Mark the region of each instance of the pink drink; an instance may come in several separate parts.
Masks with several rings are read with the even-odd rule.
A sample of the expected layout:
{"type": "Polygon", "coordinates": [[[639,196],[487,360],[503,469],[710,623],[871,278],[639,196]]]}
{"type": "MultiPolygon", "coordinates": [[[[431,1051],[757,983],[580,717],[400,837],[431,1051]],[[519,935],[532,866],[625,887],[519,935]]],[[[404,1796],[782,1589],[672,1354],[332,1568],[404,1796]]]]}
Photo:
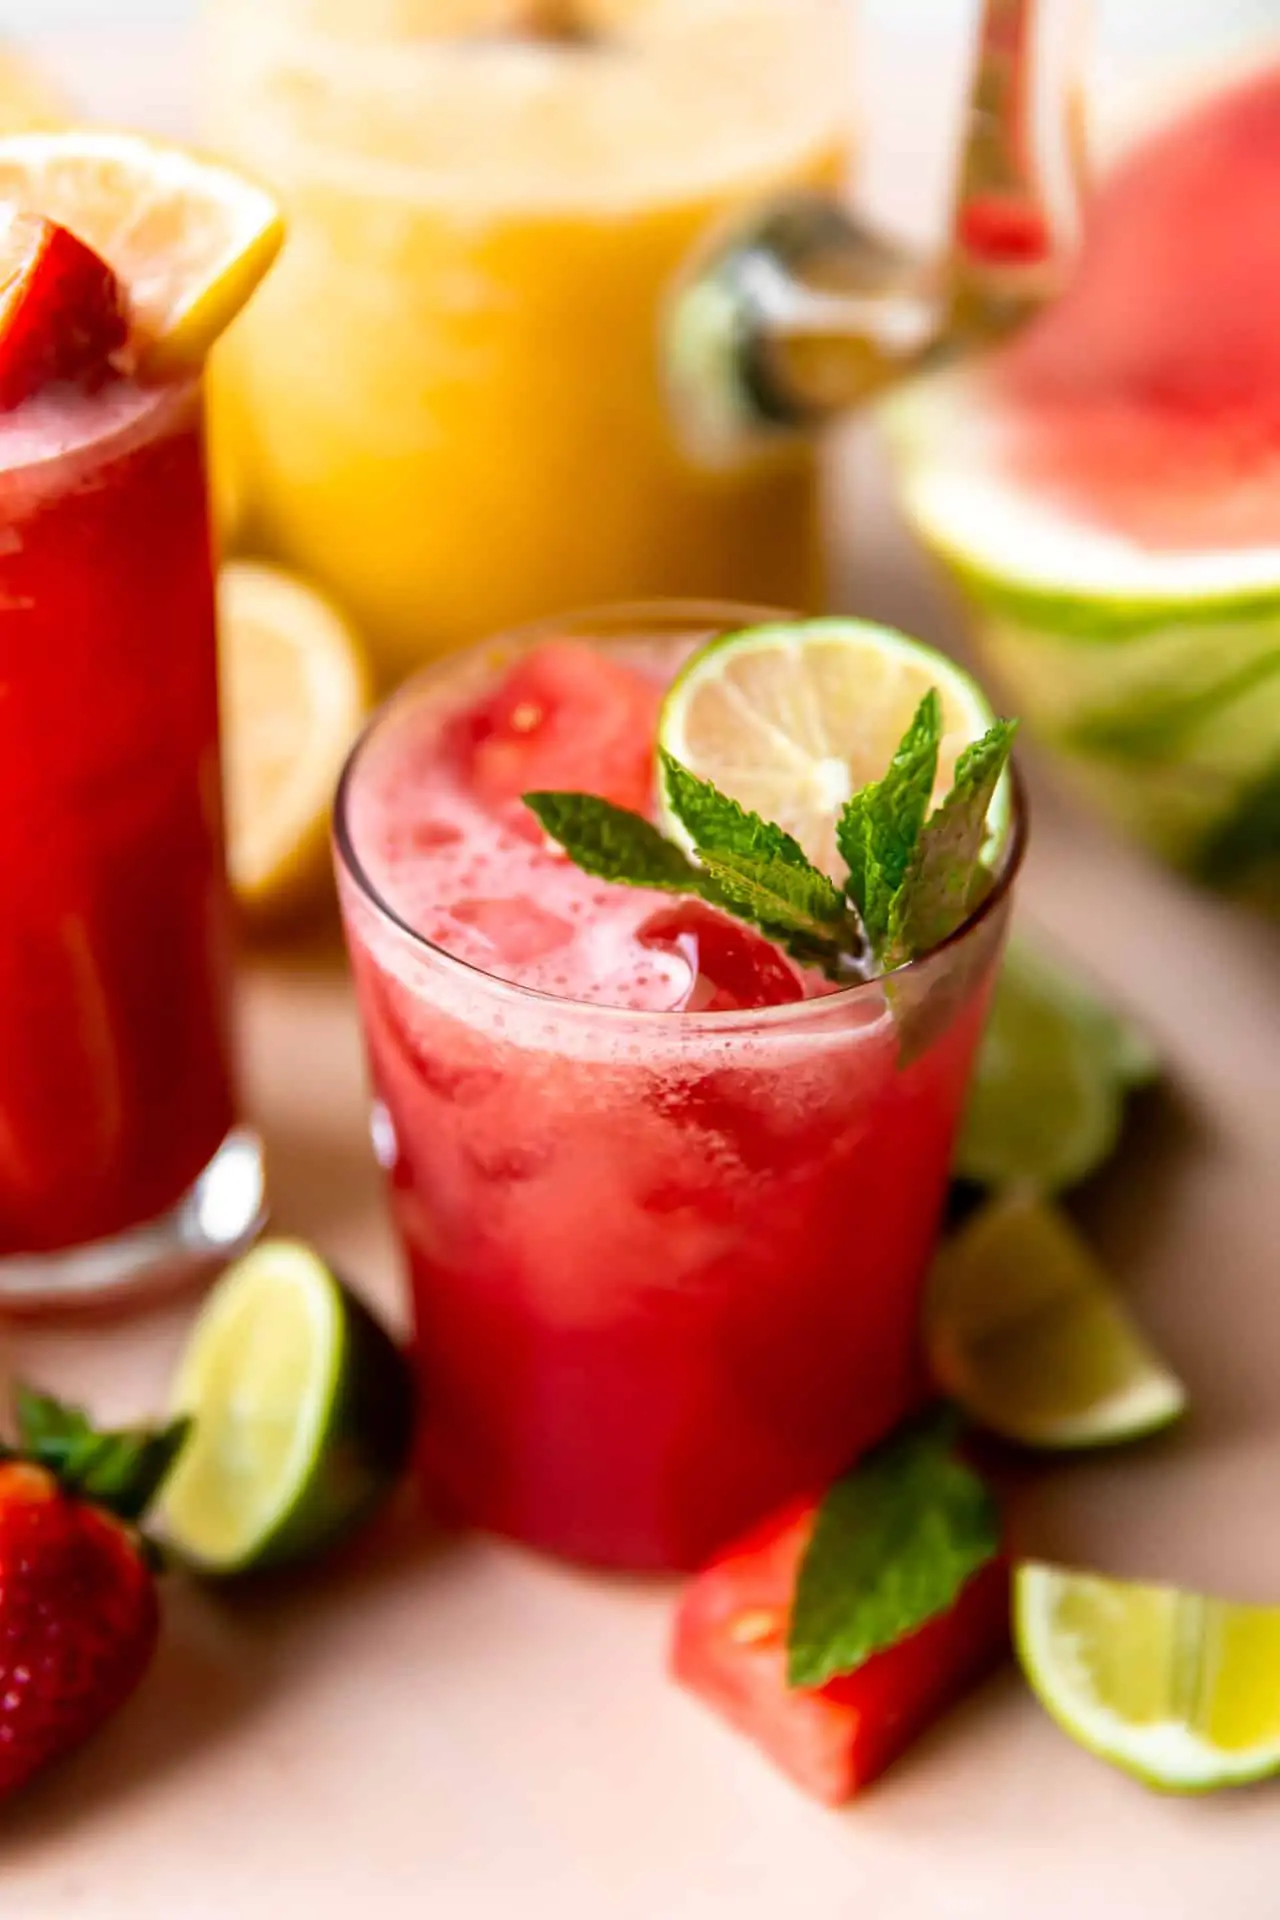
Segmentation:
{"type": "MultiPolygon", "coordinates": [[[[149,389],[112,375],[94,391],[53,384],[0,416],[0,881],[4,904],[0,952],[0,1295],[43,1298],[130,1278],[126,1246],[80,1273],[72,1250],[125,1237],[175,1208],[218,1152],[236,1117],[228,1047],[228,906],[222,859],[214,611],[199,389],[195,381],[149,389]]],[[[150,1241],[138,1261],[163,1252],[150,1241]]]]}
{"type": "MultiPolygon", "coordinates": [[[[821,1485],[906,1411],[922,1390],[918,1312],[964,1095],[1001,941],[1015,852],[988,907],[948,946],[899,976],[896,1015],[878,982],[835,991],[751,933],[691,902],[592,881],[546,842],[518,796],[533,787],[588,788],[629,806],[647,805],[660,692],[712,616],[678,609],[642,618],[649,635],[595,650],[582,641],[502,644],[433,671],[397,698],[355,753],[339,805],[339,878],[394,1199],[411,1266],[424,1400],[423,1463],[431,1486],[455,1514],[573,1558],[636,1569],[689,1567],[778,1501],[821,1485]]],[[[600,617],[584,629],[592,637],[637,630],[641,616],[600,617]]]]}

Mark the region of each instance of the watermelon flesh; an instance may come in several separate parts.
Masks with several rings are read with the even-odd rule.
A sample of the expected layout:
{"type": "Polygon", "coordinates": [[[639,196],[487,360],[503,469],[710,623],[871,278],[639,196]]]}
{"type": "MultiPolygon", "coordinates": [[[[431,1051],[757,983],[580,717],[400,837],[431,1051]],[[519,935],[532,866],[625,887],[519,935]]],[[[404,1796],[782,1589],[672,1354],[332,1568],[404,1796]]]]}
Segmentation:
{"type": "Polygon", "coordinates": [[[1090,214],[1078,267],[1068,291],[991,367],[992,399],[1018,422],[1012,469],[1027,485],[1058,495],[1062,507],[1156,550],[1272,545],[1280,534],[1280,81],[1278,68],[1208,101],[1137,149],[1104,185],[1090,214]]]}
{"type": "Polygon", "coordinates": [[[973,615],[975,637],[1002,704],[1038,731],[1089,795],[1155,853],[1208,884],[1280,908],[1280,64],[1208,97],[1134,148],[1097,187],[1069,288],[1011,343],[908,384],[883,409],[907,512],[924,540],[953,569],[973,615]]]}

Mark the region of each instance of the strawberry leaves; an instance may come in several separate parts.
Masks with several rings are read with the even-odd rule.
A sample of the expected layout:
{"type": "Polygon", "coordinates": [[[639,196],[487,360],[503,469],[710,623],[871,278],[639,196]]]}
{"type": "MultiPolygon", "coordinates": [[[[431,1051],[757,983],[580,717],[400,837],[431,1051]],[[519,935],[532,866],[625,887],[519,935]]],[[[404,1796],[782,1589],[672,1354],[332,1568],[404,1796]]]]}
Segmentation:
{"type": "Polygon", "coordinates": [[[66,1490],[132,1523],[140,1520],[149,1507],[188,1437],[191,1421],[178,1420],[161,1429],[140,1428],[98,1432],[81,1411],[20,1385],[15,1391],[19,1447],[6,1456],[25,1458],[50,1470],[66,1490]]]}

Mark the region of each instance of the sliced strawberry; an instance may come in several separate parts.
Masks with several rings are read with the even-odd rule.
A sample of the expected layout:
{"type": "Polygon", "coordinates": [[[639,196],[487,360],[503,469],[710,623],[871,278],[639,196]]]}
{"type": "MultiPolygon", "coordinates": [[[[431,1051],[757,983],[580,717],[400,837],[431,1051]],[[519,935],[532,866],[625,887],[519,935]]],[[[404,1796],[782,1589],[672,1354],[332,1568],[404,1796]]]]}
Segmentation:
{"type": "Polygon", "coordinates": [[[45,386],[60,381],[88,381],[106,376],[113,357],[128,339],[129,326],[123,290],[110,267],[70,231],[39,215],[12,212],[0,233],[0,409],[11,410],[45,386]]]}
{"type": "Polygon", "coordinates": [[[813,1690],[788,1686],[786,1640],[798,1570],[813,1528],[817,1501],[790,1507],[716,1560],[690,1584],[677,1614],[671,1660],[674,1678],[755,1743],[803,1790],[826,1805],[840,1805],[870,1783],[949,1705],[999,1661],[1009,1643],[1009,1578],[1005,1561],[990,1562],[969,1581],[952,1607],[898,1643],[873,1656],[858,1670],[813,1690]]]}

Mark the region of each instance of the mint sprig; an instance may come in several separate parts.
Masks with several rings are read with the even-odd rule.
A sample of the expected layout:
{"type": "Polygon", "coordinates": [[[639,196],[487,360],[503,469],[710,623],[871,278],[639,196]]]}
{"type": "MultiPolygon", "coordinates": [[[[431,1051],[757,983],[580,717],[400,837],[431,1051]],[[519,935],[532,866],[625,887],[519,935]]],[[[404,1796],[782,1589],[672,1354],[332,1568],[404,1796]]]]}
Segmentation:
{"type": "Polygon", "coordinates": [[[1009,759],[1018,723],[999,721],[959,757],[952,790],[920,832],[909,867],[890,907],[885,958],[890,968],[939,945],[964,923],[991,879],[980,859],[991,802],[1009,759]]]}
{"type": "Polygon", "coordinates": [[[694,774],[662,748],[660,764],[670,808],[692,840],[702,871],[711,884],[704,895],[759,929],[798,958],[837,972],[843,960],[861,950],[861,937],[842,894],[829,877],[811,863],[794,837],[722,793],[710,782],[694,774]]]}
{"type": "Polygon", "coordinates": [[[693,858],[641,816],[587,793],[535,792],[524,797],[547,833],[584,871],[606,881],[696,896],[756,928],[797,960],[841,981],[863,970],[869,957],[885,972],[940,944],[963,923],[992,879],[981,859],[990,804],[1008,761],[1017,722],[998,722],[959,758],[953,790],[929,817],[944,722],[939,694],[931,688],[922,700],[882,779],[865,786],[847,802],[837,826],[837,844],[848,871],[842,888],[810,861],[791,833],[746,808],[660,748],[660,771],[669,808],[692,844],[693,858]]]}
{"type": "Polygon", "coordinates": [[[812,1688],[857,1670],[876,1653],[896,1644],[951,1607],[972,1577],[1000,1552],[1000,1518],[990,1489],[955,1453],[960,1420],[946,1407],[901,1428],[830,1489],[819,1508],[815,1526],[799,1570],[788,1635],[788,1683],[793,1687],[812,1688]]]}
{"type": "Polygon", "coordinates": [[[837,827],[837,844],[849,871],[845,891],[856,906],[872,949],[879,954],[888,939],[894,906],[901,893],[925,822],[935,782],[943,726],[941,702],[936,689],[930,689],[922,700],[882,780],[864,787],[847,802],[837,827]]]}
{"type": "Polygon", "coordinates": [[[583,793],[531,792],[523,797],[549,836],[560,844],[583,871],[603,880],[647,888],[703,896],[706,892],[706,876],[646,818],[601,798],[583,793]]]}
{"type": "Polygon", "coordinates": [[[694,895],[758,929],[801,963],[821,968],[833,979],[844,978],[865,947],[859,925],[844,896],[827,876],[811,864],[794,837],[723,794],[663,751],[661,765],[671,807],[695,846],[697,864],[646,819],[590,794],[536,792],[524,797],[545,830],[586,873],[616,883],[694,895]]]}

